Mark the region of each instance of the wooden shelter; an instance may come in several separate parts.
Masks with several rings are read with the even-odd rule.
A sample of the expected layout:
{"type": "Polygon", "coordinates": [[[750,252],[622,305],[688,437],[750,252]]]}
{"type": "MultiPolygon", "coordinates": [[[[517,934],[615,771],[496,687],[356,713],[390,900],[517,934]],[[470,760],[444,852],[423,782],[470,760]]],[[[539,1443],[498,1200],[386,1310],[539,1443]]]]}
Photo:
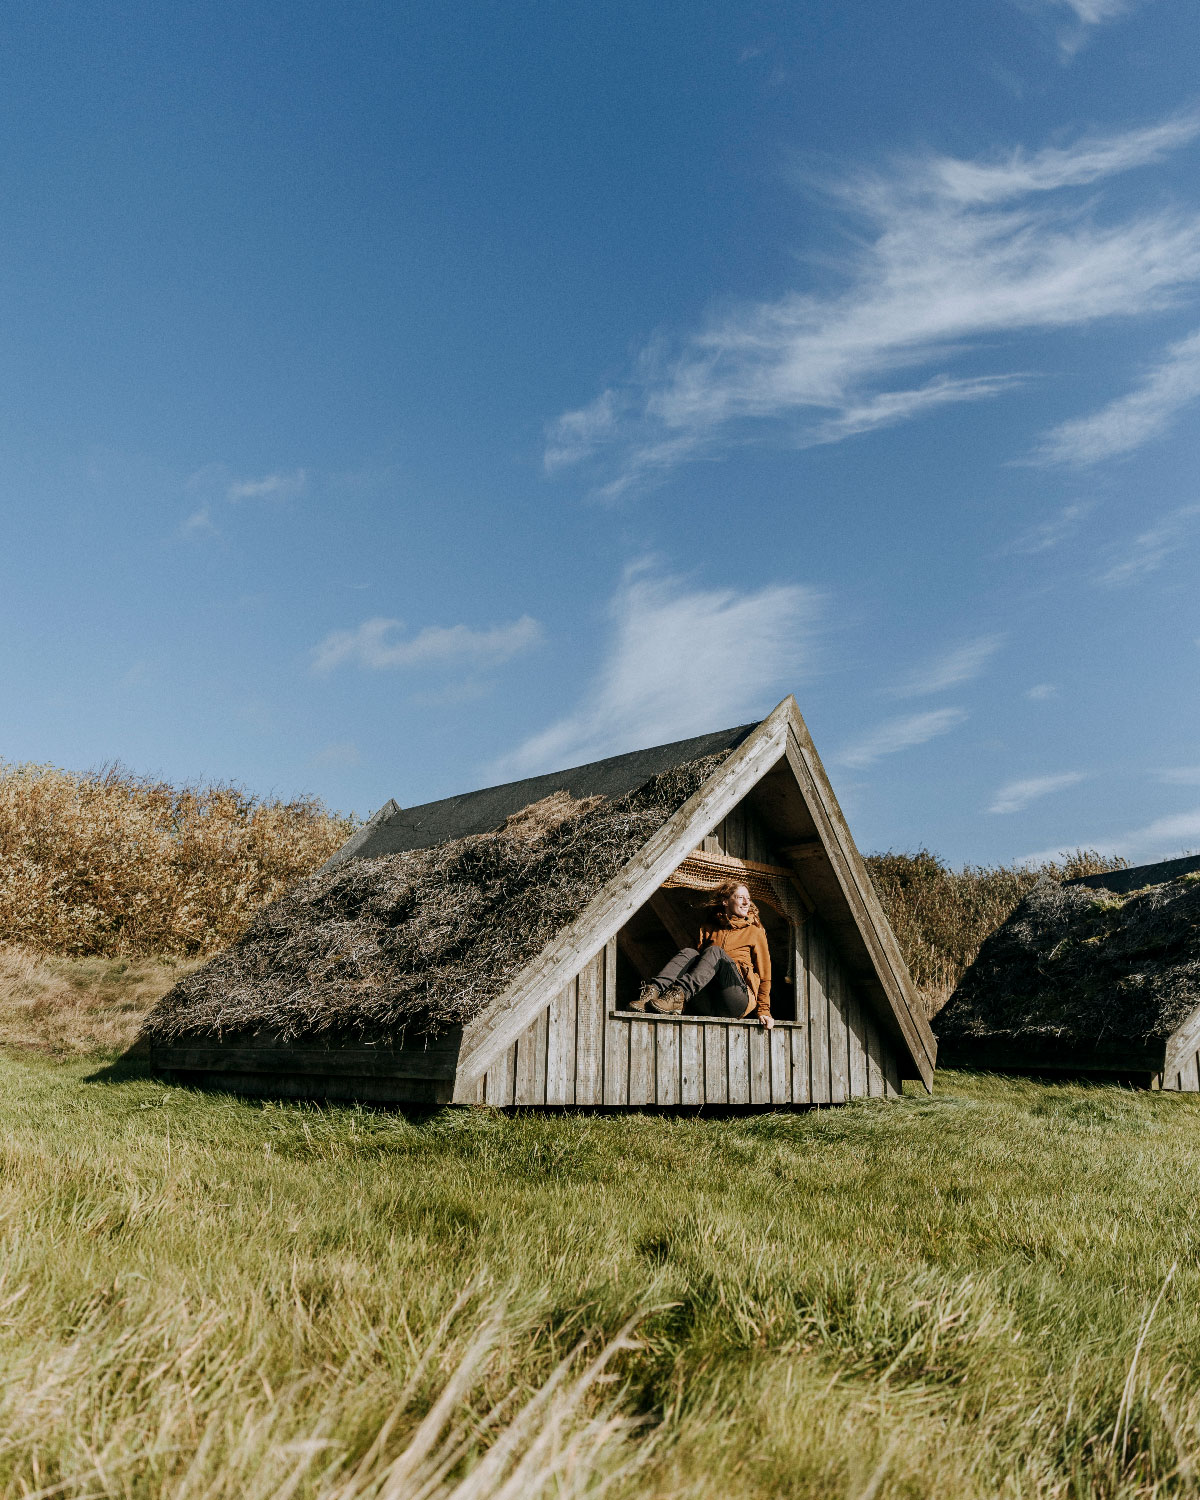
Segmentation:
{"type": "Polygon", "coordinates": [[[1200,857],[1189,857],[1058,882],[1043,879],[989,939],[934,1022],[943,1065],[1045,1076],[1076,1076],[1172,1091],[1200,1092],[1200,857]]]}
{"type": "MultiPolygon", "coordinates": [[[[499,1106],[796,1106],[896,1095],[904,1079],[932,1080],[936,1046],[900,953],[795,702],[789,696],[764,721],[414,808],[387,804],[296,897],[326,912],[342,900],[336,884],[386,861],[491,859],[495,840],[559,798],[573,810],[573,851],[606,829],[606,809],[637,806],[643,791],[693,767],[696,788],[649,832],[558,929],[461,1019],[365,1038],[303,1031],[312,1022],[255,1023],[253,986],[239,979],[225,984],[237,1005],[205,1000],[204,971],[186,981],[148,1030],[154,1064],[178,1080],[246,1092],[426,1105],[450,1102],[499,1106]],[[697,910],[705,894],[731,875],[746,883],[764,915],[776,972],[770,1033],[755,1021],[641,1014],[627,1008],[638,988],[674,951],[695,941],[697,910]]],[[[525,903],[553,899],[554,858],[547,855],[525,903]]],[[[269,911],[241,943],[267,942],[269,911]]]]}

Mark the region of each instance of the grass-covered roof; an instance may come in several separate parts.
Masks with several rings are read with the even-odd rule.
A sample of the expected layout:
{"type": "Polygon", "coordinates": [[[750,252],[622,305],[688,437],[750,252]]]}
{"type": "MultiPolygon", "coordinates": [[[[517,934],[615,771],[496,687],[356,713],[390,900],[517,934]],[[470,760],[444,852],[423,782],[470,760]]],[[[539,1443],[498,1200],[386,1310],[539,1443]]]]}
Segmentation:
{"type": "Polygon", "coordinates": [[[147,1020],[146,1035],[159,1042],[268,1032],[286,1041],[350,1035],[375,1040],[430,1033],[473,1019],[604,886],[711,775],[728,750],[672,766],[620,796],[578,798],[560,789],[508,817],[492,830],[375,858],[353,858],[316,874],[260,912],[242,938],[170,990],[147,1020]]]}
{"type": "Polygon", "coordinates": [[[1191,873],[1125,893],[1083,883],[1062,885],[1044,878],[987,940],[934,1024],[938,1038],[950,1042],[1014,1039],[1093,1043],[1119,1040],[1166,1040],[1200,1004],[1200,873],[1191,873]]]}

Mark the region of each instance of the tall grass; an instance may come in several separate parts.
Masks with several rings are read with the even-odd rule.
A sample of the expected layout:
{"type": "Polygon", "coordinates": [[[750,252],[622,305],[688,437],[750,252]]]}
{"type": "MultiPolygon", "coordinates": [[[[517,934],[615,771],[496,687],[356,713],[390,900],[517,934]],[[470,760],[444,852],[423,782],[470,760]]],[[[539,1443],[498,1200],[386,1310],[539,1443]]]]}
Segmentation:
{"type": "Polygon", "coordinates": [[[381,1500],[583,1495],[605,1482],[614,1500],[949,1497],[1048,1500],[1193,1495],[1200,1486],[1200,1356],[1195,1335],[1200,1097],[941,1076],[937,1094],[753,1119],[563,1118],[444,1112],[423,1120],[363,1111],[255,1104],[29,1058],[0,1060],[0,1494],[183,1500],[381,1500]]]}
{"type": "Polygon", "coordinates": [[[196,964],[197,960],[169,957],[123,959],[46,957],[15,945],[0,945],[0,1046],[33,1051],[53,1057],[116,1056],[135,1043],[143,1021],[155,1002],[196,964]]]}
{"type": "Polygon", "coordinates": [[[346,838],[353,822],[331,814],[316,800],[261,801],[232,786],[176,787],[114,767],[95,774],[74,774],[45,765],[0,765],[0,940],[43,954],[131,957],[201,954],[225,945],[239,934],[256,908],[276,897],[326,859],[346,838]]]}
{"type": "Polygon", "coordinates": [[[1129,861],[1082,848],[1066,854],[1058,861],[1012,866],[968,865],[955,870],[925,848],[914,853],[887,853],[868,856],[865,862],[915,983],[931,1016],[943,1006],[968,966],[973,962],[984,939],[1007,919],[1040,878],[1064,880],[1126,867],[1129,861]]]}

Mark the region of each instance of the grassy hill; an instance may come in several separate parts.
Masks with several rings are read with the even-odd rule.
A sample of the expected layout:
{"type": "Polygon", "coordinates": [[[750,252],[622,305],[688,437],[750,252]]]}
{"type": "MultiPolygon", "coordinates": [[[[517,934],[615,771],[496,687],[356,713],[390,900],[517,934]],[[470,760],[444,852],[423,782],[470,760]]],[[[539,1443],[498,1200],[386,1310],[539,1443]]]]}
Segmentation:
{"type": "Polygon", "coordinates": [[[126,1069],[12,1053],[0,1058],[0,1375],[0,1494],[216,1497],[583,1495],[607,1477],[611,1496],[1140,1496],[1193,1493],[1200,1454],[1199,1238],[1200,1098],[942,1075],[935,1095],[754,1118],[526,1117],[447,1111],[420,1122],[389,1114],[241,1102],[169,1087],[126,1069]],[[503,1468],[522,1462],[507,1493],[479,1458],[503,1468]],[[585,1368],[607,1346],[606,1369],[585,1368]]]}

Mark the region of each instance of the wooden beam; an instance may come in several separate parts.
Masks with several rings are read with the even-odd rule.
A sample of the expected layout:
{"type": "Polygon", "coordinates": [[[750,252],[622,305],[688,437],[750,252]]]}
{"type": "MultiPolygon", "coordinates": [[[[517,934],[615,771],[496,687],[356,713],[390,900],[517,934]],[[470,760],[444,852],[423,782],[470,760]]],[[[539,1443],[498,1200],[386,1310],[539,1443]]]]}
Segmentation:
{"type": "Polygon", "coordinates": [[[919,1078],[931,1090],[937,1046],[913,987],[904,960],[800,713],[790,698],[791,722],[785,752],[840,887],[867,950],[894,1019],[919,1078]]]}
{"type": "Polygon", "coordinates": [[[381,1046],[290,1044],[271,1036],[241,1038],[219,1043],[206,1039],[184,1039],[171,1043],[156,1043],[151,1046],[151,1062],[156,1067],[179,1070],[273,1074],[313,1077],[353,1077],[363,1079],[403,1079],[454,1080],[457,1065],[460,1028],[454,1027],[424,1045],[419,1040],[406,1047],[381,1046]]]}
{"type": "Polygon", "coordinates": [[[820,836],[815,836],[797,841],[782,847],[780,852],[791,861],[803,860],[824,853],[824,843],[820,836]]]}
{"type": "Polygon", "coordinates": [[[541,1005],[609,941],[695,846],[699,836],[719,822],[784,754],[795,701],[789,698],[777,707],[595,897],[575,921],[567,925],[481,1014],[464,1028],[459,1077],[470,1079],[486,1071],[493,1060],[522,1033],[541,1005]]]}

